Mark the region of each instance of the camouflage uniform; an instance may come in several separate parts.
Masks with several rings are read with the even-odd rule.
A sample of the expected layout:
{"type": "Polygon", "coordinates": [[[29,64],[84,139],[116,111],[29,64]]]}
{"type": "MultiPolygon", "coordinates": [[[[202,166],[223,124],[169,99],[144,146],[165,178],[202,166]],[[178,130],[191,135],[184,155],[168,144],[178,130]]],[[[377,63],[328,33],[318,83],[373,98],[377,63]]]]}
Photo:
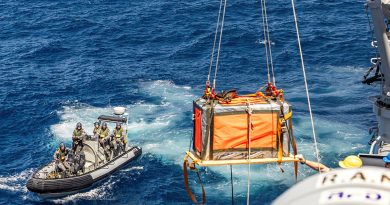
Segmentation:
{"type": "Polygon", "coordinates": [[[70,165],[67,163],[66,158],[70,151],[68,148],[65,148],[65,149],[63,152],[59,147],[54,154],[53,157],[55,159],[56,163],[56,170],[62,172],[63,172],[70,168],[70,165]]]}
{"type": "Polygon", "coordinates": [[[82,143],[84,136],[85,138],[85,133],[83,129],[80,129],[80,130],[76,128],[73,132],[72,140],[73,140],[72,148],[75,153],[79,145],[80,147],[81,145],[81,150],[83,146],[82,143]]]}

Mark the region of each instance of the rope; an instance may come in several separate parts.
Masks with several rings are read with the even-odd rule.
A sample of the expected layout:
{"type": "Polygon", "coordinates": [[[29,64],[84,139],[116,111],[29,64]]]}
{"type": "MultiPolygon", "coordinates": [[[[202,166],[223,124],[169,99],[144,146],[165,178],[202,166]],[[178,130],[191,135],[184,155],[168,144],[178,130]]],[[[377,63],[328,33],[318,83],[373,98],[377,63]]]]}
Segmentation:
{"type": "Polygon", "coordinates": [[[270,76],[269,61],[268,53],[267,38],[265,25],[264,8],[263,2],[264,0],[261,1],[262,15],[262,22],[263,28],[264,42],[266,57],[266,65],[267,71],[268,83],[271,82],[270,76]]]}
{"type": "Polygon", "coordinates": [[[211,68],[212,70],[213,61],[215,50],[216,41],[218,32],[219,25],[220,21],[220,17],[222,5],[222,0],[220,0],[220,5],[218,15],[217,25],[216,26],[214,38],[212,50],[210,58],[210,62],[208,74],[207,80],[208,84],[210,82],[211,68]]]}
{"type": "Polygon", "coordinates": [[[247,104],[248,122],[248,172],[247,189],[247,205],[251,204],[250,203],[250,177],[251,165],[250,161],[251,147],[251,133],[252,125],[251,121],[252,109],[250,106],[250,105],[249,101],[247,104]]]}
{"type": "MultiPolygon", "coordinates": [[[[303,55],[300,41],[300,37],[299,32],[295,9],[294,0],[291,0],[293,13],[294,21],[297,37],[298,44],[300,55],[301,65],[304,79],[306,94],[308,103],[308,107],[310,116],[312,131],[312,132],[314,143],[316,154],[316,156],[318,164],[320,163],[319,151],[318,148],[315,130],[314,122],[313,118],[312,113],[310,98],[309,94],[308,87],[307,79],[305,69],[303,55]]],[[[320,169],[318,169],[320,173],[321,173],[320,169]]]]}
{"type": "Polygon", "coordinates": [[[275,82],[274,69],[273,65],[272,52],[270,36],[269,32],[268,19],[266,8],[266,0],[263,0],[264,8],[265,20],[266,24],[267,36],[268,47],[269,51],[269,55],[271,67],[272,74],[273,80],[273,84],[276,86],[275,82]]]}
{"type": "Polygon", "coordinates": [[[224,0],[224,6],[221,25],[220,31],[219,42],[217,53],[216,63],[214,77],[213,84],[213,88],[215,91],[216,83],[216,79],[218,68],[219,62],[220,50],[222,38],[223,32],[224,21],[226,10],[226,8],[227,0],[224,0]]]}
{"type": "MultiPolygon", "coordinates": [[[[251,169],[250,156],[250,152],[249,150],[248,161],[248,172],[247,187],[247,205],[251,204],[250,203],[250,173],[251,169]]],[[[249,149],[250,151],[250,146],[249,149]]],[[[250,142],[249,143],[250,145],[250,142]]]]}
{"type": "MultiPolygon", "coordinates": [[[[292,149],[293,147],[294,159],[297,154],[298,154],[296,142],[293,131],[292,119],[288,120],[288,124],[287,128],[289,133],[289,138],[291,143],[292,149]]],[[[298,162],[296,161],[294,161],[294,168],[295,182],[297,182],[298,172],[298,162]]]]}
{"type": "Polygon", "coordinates": [[[233,185],[234,187],[233,182],[233,176],[232,165],[230,165],[231,179],[231,195],[232,205],[234,205],[234,190],[233,185]]]}

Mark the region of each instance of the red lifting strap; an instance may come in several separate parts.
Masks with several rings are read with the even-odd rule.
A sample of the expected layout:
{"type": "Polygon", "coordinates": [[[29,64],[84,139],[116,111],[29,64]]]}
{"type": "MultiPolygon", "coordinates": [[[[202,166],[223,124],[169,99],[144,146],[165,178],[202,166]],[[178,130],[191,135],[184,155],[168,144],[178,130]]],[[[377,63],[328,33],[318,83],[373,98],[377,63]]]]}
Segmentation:
{"type": "MultiPolygon", "coordinates": [[[[191,191],[189,187],[188,180],[188,172],[187,167],[189,166],[188,161],[189,160],[185,159],[183,165],[183,172],[185,188],[187,193],[191,199],[195,204],[199,204],[195,196],[191,191]]],[[[197,176],[199,181],[201,185],[202,191],[202,203],[200,204],[205,204],[206,202],[206,195],[203,184],[202,182],[198,171],[196,171],[197,176]]]]}

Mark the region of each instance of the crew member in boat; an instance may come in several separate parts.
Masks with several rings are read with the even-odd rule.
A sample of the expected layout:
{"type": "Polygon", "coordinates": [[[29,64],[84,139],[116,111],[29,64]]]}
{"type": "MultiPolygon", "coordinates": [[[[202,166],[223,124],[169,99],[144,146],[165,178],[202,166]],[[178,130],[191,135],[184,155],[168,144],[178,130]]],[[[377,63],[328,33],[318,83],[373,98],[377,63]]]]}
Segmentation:
{"type": "Polygon", "coordinates": [[[80,146],[82,150],[83,143],[82,145],[82,142],[86,134],[83,128],[82,129],[82,125],[79,121],[76,125],[76,127],[73,132],[72,141],[73,139],[72,149],[75,153],[76,152],[78,147],[80,146]]]}
{"type": "Polygon", "coordinates": [[[98,121],[94,123],[93,135],[96,140],[99,136],[101,128],[100,125],[100,121],[99,123],[98,121]]]}
{"type": "MultiPolygon", "coordinates": [[[[338,161],[340,162],[338,163],[341,168],[357,168],[361,167],[363,163],[361,159],[358,156],[352,155],[347,157],[342,161],[338,161]]],[[[306,160],[302,155],[298,157],[300,163],[306,165],[312,169],[321,172],[328,172],[332,169],[326,166],[321,163],[307,160],[306,160]]],[[[390,163],[390,159],[389,157],[389,161],[390,163]]]]}
{"type": "Polygon", "coordinates": [[[67,162],[66,159],[70,151],[70,149],[68,148],[66,148],[65,144],[61,142],[58,148],[55,152],[53,156],[53,157],[55,161],[56,166],[56,170],[60,172],[63,172],[70,168],[70,166],[67,162]]]}
{"type": "Polygon", "coordinates": [[[115,156],[119,154],[120,150],[124,151],[124,147],[126,142],[125,141],[125,137],[126,133],[123,128],[122,129],[121,123],[117,122],[116,125],[115,129],[113,131],[113,140],[111,140],[111,146],[113,147],[114,153],[115,156]]]}
{"type": "Polygon", "coordinates": [[[109,157],[109,153],[108,151],[107,144],[109,137],[110,130],[109,129],[106,122],[103,122],[100,130],[99,131],[99,145],[104,149],[104,153],[107,159],[109,157]]]}

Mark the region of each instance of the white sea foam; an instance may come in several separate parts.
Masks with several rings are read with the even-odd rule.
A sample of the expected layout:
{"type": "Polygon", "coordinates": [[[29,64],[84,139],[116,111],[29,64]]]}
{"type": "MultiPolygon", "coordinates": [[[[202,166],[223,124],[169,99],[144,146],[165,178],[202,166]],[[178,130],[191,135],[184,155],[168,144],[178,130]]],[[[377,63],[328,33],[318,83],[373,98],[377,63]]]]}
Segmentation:
{"type": "MultiPolygon", "coordinates": [[[[183,131],[174,129],[178,121],[190,119],[190,116],[186,116],[185,111],[191,110],[192,100],[196,97],[190,91],[191,87],[181,87],[176,85],[169,81],[155,81],[153,82],[145,82],[140,87],[140,91],[145,95],[154,97],[158,97],[162,100],[153,104],[144,102],[139,102],[125,106],[130,113],[128,132],[130,141],[136,143],[144,140],[147,144],[141,144],[146,152],[150,149],[157,151],[157,154],[165,154],[169,155],[177,153],[177,148],[188,140],[190,136],[180,135],[187,134],[190,130],[183,131]],[[172,149],[164,145],[172,144],[172,149]],[[175,138],[175,143],[171,140],[175,138]]],[[[85,130],[90,133],[93,129],[93,123],[100,114],[111,114],[111,108],[98,108],[87,105],[75,106],[65,105],[62,110],[57,113],[60,118],[60,123],[56,124],[51,127],[52,132],[56,138],[70,143],[73,129],[77,122],[81,122],[85,130]]]]}
{"type": "Polygon", "coordinates": [[[122,169],[121,172],[127,172],[136,170],[140,171],[138,170],[142,170],[145,168],[142,166],[134,166],[126,169],[122,169]]]}
{"type": "Polygon", "coordinates": [[[57,204],[61,204],[78,201],[79,200],[97,200],[99,199],[110,200],[112,195],[110,193],[112,189],[116,182],[111,177],[110,179],[101,185],[85,192],[82,192],[71,195],[62,198],[56,199],[54,199],[51,201],[57,204]]]}
{"type": "Polygon", "coordinates": [[[0,189],[15,192],[21,192],[25,193],[27,192],[27,188],[25,186],[25,182],[26,184],[27,180],[33,172],[33,170],[32,169],[28,169],[16,174],[9,176],[0,176],[0,189]]]}
{"type": "MultiPolygon", "coordinates": [[[[187,126],[177,127],[185,121],[191,122],[191,117],[189,113],[192,109],[192,101],[196,96],[191,92],[191,88],[178,86],[169,81],[155,81],[153,82],[144,82],[140,87],[140,92],[144,95],[160,99],[156,102],[147,102],[141,101],[125,106],[131,114],[129,122],[129,141],[142,147],[144,153],[149,153],[161,157],[163,163],[181,165],[183,155],[188,148],[192,130],[191,123],[187,126]]],[[[351,147],[357,151],[366,145],[360,143],[365,136],[365,131],[345,123],[316,118],[319,148],[323,157],[329,154],[342,153],[336,156],[344,157],[341,155],[350,151],[351,147]]],[[[58,114],[61,121],[50,128],[55,137],[70,143],[72,130],[77,122],[82,122],[86,130],[90,132],[93,128],[92,124],[100,114],[110,114],[112,109],[92,107],[88,105],[72,106],[66,105],[58,114]]],[[[260,186],[260,183],[281,183],[287,185],[294,185],[293,164],[282,164],[285,173],[281,173],[276,163],[268,165],[251,165],[251,177],[253,186],[260,186]]],[[[295,116],[299,123],[295,124],[295,134],[297,138],[298,150],[310,160],[315,160],[315,154],[311,134],[310,120],[305,116],[295,116]]],[[[107,189],[102,189],[115,181],[111,181],[88,192],[73,195],[56,202],[72,201],[82,198],[104,199],[107,189]]],[[[239,192],[246,192],[247,165],[233,167],[235,190],[239,192]]],[[[226,166],[209,168],[208,171],[219,173],[228,180],[230,176],[230,168],[226,166]]],[[[228,185],[226,181],[213,186],[212,189],[223,190],[220,194],[229,193],[226,189],[228,185]]],[[[299,174],[300,179],[313,173],[308,167],[301,167],[299,174]]],[[[144,167],[132,167],[123,171],[141,171],[144,167]]],[[[206,182],[206,187],[211,188],[206,182]]]]}

